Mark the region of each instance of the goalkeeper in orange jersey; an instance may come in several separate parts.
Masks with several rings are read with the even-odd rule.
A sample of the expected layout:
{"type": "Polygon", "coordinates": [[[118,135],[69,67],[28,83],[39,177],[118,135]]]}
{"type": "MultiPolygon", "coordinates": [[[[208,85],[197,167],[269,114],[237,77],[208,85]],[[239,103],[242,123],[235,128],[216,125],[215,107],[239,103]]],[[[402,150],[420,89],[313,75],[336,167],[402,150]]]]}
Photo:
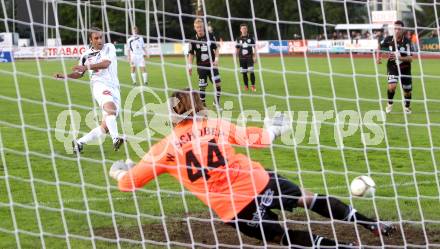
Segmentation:
{"type": "Polygon", "coordinates": [[[210,208],[226,223],[234,227],[246,235],[262,240],[289,245],[342,248],[350,245],[337,243],[334,240],[317,235],[311,234],[307,231],[285,229],[278,221],[278,216],[271,210],[280,209],[291,211],[297,207],[307,208],[325,217],[358,223],[377,235],[390,235],[394,227],[366,217],[334,197],[315,194],[300,187],[278,174],[265,170],[261,164],[242,154],[236,153],[232,145],[242,145],[256,148],[270,146],[274,138],[289,130],[293,126],[288,119],[279,115],[274,118],[265,120],[265,128],[249,127],[240,127],[222,119],[209,119],[204,115],[206,110],[198,94],[188,89],[184,89],[173,93],[170,106],[174,128],[172,133],[152,146],[149,151],[134,168],[121,161],[114,162],[110,170],[110,176],[117,180],[120,191],[132,191],[143,186],[163,173],[171,174],[187,189],[210,208]]]}

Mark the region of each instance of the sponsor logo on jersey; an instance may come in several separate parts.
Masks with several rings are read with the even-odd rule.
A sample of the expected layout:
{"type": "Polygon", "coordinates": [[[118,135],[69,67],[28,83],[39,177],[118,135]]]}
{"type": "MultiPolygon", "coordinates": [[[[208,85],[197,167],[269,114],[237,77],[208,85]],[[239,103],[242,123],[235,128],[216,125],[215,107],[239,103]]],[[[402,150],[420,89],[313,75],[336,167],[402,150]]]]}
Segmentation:
{"type": "Polygon", "coordinates": [[[101,93],[104,95],[112,96],[112,95],[111,91],[107,90],[105,90],[101,93]]]}

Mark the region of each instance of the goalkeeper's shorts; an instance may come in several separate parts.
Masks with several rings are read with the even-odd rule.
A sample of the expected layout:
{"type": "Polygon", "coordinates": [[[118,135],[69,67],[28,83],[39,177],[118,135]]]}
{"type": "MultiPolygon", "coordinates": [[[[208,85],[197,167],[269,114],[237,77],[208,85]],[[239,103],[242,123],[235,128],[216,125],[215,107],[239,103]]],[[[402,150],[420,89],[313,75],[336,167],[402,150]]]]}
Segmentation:
{"type": "Polygon", "coordinates": [[[258,197],[236,215],[238,219],[230,221],[228,224],[234,227],[244,234],[261,240],[264,238],[269,241],[276,237],[285,233],[285,229],[278,220],[278,215],[274,213],[271,209],[274,209],[290,211],[297,207],[298,200],[302,195],[300,187],[288,180],[278,175],[270,173],[270,179],[265,189],[260,193],[258,197]],[[265,233],[263,238],[262,230],[265,233]]]}

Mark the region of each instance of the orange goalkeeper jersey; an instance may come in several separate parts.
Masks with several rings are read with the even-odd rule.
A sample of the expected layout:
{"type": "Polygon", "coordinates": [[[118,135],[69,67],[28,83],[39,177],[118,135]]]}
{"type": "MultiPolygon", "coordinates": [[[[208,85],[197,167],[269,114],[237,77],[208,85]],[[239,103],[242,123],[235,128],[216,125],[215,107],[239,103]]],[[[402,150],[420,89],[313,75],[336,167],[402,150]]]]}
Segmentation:
{"type": "Polygon", "coordinates": [[[253,127],[246,128],[237,126],[227,121],[216,119],[204,119],[196,122],[188,120],[176,126],[172,133],[156,144],[151,147],[149,151],[138,164],[119,180],[119,190],[124,191],[130,191],[143,186],[160,174],[169,173],[174,177],[198,198],[212,209],[225,222],[231,220],[265,188],[269,180],[269,175],[261,165],[242,154],[237,154],[231,144],[254,147],[267,147],[271,142],[269,134],[261,128],[253,127]]]}

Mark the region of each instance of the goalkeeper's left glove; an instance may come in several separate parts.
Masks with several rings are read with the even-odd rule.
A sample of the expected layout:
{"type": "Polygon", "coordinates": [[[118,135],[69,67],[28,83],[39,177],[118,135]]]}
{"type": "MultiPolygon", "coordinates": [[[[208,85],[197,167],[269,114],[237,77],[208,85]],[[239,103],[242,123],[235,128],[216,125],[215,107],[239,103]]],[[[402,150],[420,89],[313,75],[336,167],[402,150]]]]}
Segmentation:
{"type": "Polygon", "coordinates": [[[272,117],[273,118],[266,117],[264,121],[266,130],[268,131],[270,136],[272,142],[277,136],[283,135],[282,134],[287,132],[292,129],[292,121],[286,116],[280,113],[279,113],[272,117]]]}
{"type": "Polygon", "coordinates": [[[135,165],[135,163],[129,159],[128,158],[125,162],[121,160],[117,161],[113,163],[110,169],[109,175],[114,179],[118,181],[127,173],[127,171],[135,165]]]}

